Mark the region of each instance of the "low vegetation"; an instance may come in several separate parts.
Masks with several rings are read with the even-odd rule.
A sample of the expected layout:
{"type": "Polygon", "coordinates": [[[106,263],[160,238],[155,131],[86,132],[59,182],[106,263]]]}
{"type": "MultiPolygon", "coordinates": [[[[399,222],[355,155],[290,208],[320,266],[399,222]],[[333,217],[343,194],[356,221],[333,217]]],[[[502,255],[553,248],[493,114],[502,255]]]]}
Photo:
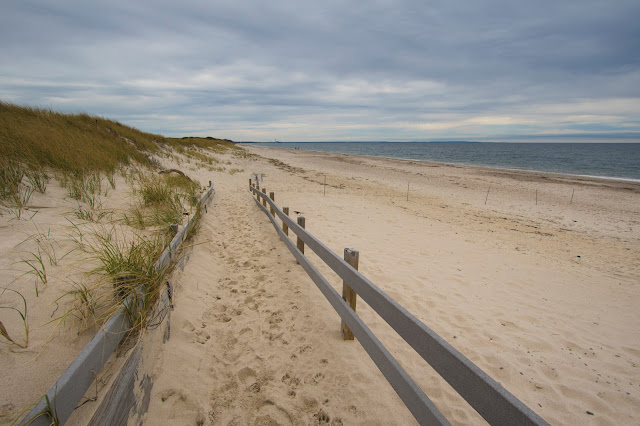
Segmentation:
{"type": "MultiPolygon", "coordinates": [[[[61,114],[49,109],[26,107],[0,102],[0,215],[6,215],[5,220],[33,219],[38,210],[29,208],[34,193],[46,193],[53,178],[66,190],[66,196],[77,204],[66,217],[76,249],[94,266],[82,279],[70,280],[65,291],[54,303],[66,306],[52,321],[81,329],[105,321],[129,296],[138,299],[141,309],[132,314],[133,323],[139,328],[144,328],[148,313],[157,299],[165,271],[154,271],[153,264],[175,233],[175,226],[188,217],[197,217],[199,213],[198,199],[202,191],[200,184],[181,172],[161,174],[160,159],[167,158],[208,169],[224,170],[219,157],[225,153],[242,158],[249,155],[230,140],[207,137],[166,138],[160,135],[143,132],[109,119],[83,114],[61,114]],[[122,176],[130,186],[131,200],[128,210],[123,212],[103,208],[110,193],[116,190],[117,176],[122,176]]],[[[25,240],[24,256],[19,263],[25,275],[33,277],[36,298],[51,282],[49,272],[65,256],[56,252],[58,245],[48,229],[45,234],[36,224],[36,231],[25,240]]],[[[28,303],[20,288],[1,288],[0,293],[0,337],[11,344],[20,347],[28,347],[28,303]],[[8,330],[1,321],[3,312],[20,316],[24,332],[8,330]]]]}

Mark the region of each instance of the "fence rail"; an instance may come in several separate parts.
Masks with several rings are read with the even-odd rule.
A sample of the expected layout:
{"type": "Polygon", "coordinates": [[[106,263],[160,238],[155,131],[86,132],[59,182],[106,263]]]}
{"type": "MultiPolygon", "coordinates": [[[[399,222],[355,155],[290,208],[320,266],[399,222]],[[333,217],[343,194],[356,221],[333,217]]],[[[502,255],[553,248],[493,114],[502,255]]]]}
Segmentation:
{"type": "Polygon", "coordinates": [[[544,425],[548,423],[427,326],[405,309],[378,287],[283,212],[267,194],[250,185],[249,189],[255,195],[254,200],[270,219],[281,239],[356,337],[419,423],[424,424],[448,424],[448,422],[429,399],[343,299],[310,262],[276,222],[276,215],[282,222],[293,233],[335,272],[361,297],[490,424],[501,425],[544,425]]]}
{"type": "MultiPolygon", "coordinates": [[[[64,424],[76,408],[79,402],[102,369],[109,358],[126,333],[131,327],[131,322],[127,313],[135,302],[133,295],[121,305],[121,307],[101,328],[78,356],[37,404],[22,420],[21,424],[49,426],[51,424],[64,424]]],[[[193,215],[186,224],[180,229],[155,263],[153,268],[157,271],[165,269],[174,261],[180,246],[186,238],[196,219],[193,215]]],[[[202,195],[199,201],[201,208],[206,209],[207,203],[213,194],[214,186],[210,180],[209,186],[202,195]]],[[[168,284],[160,300],[167,306],[170,302],[170,287],[168,284]]],[[[169,309],[165,305],[163,309],[169,309]]]]}

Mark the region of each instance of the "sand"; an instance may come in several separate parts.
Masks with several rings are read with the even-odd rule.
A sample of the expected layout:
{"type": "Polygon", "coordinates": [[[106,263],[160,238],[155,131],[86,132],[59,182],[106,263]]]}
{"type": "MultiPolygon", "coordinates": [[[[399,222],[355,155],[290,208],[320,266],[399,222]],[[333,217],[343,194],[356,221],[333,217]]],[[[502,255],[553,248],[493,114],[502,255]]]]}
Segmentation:
{"type": "MultiPolygon", "coordinates": [[[[637,183],[564,176],[264,148],[251,146],[250,150],[272,161],[257,160],[244,166],[247,172],[264,173],[263,186],[274,192],[278,204],[304,213],[307,229],[339,254],[347,246],[361,250],[359,270],[550,423],[638,424],[640,374],[637,367],[640,355],[640,322],[638,313],[640,187],[637,183]]],[[[175,274],[176,298],[171,340],[157,350],[151,402],[143,421],[150,425],[166,420],[187,424],[410,424],[415,421],[358,343],[341,341],[340,319],[283,245],[264,214],[255,205],[247,190],[249,173],[215,176],[216,195],[185,271],[175,274]]],[[[479,423],[483,420],[360,299],[357,311],[440,409],[455,424],[479,423]]],[[[312,260],[340,292],[342,282],[310,254],[312,260]]]]}
{"type": "MultiPolygon", "coordinates": [[[[91,235],[95,232],[105,236],[115,226],[119,240],[144,232],[123,226],[122,217],[139,198],[132,195],[132,188],[123,176],[116,174],[113,188],[103,175],[100,194],[96,199],[94,215],[102,214],[100,224],[85,220],[75,215],[80,205],[86,211],[92,211],[89,206],[70,197],[68,191],[54,178],[55,173],[49,172],[50,178],[45,193],[33,192],[26,208],[19,214],[3,206],[0,211],[0,321],[16,346],[0,335],[0,424],[7,424],[22,418],[56,381],[97,332],[99,325],[114,311],[100,306],[112,298],[112,283],[109,279],[88,273],[101,265],[94,252],[87,248],[87,244],[96,241],[91,235]],[[90,313],[83,309],[78,310],[80,295],[77,291],[83,287],[100,290],[92,293],[96,312],[90,313]],[[25,315],[28,329],[28,343],[23,320],[20,315],[25,315]]],[[[89,407],[95,398],[103,394],[120,367],[129,347],[122,346],[97,376],[98,380],[81,403],[83,407],[89,407]]],[[[195,169],[188,158],[177,155],[173,158],[157,158],[167,168],[179,168],[195,176],[195,169]]]]}
{"type": "MultiPolygon", "coordinates": [[[[99,228],[75,217],[72,212],[78,208],[78,202],[68,197],[67,191],[55,179],[51,179],[44,194],[34,192],[27,208],[19,216],[3,209],[0,219],[0,308],[0,318],[11,338],[23,346],[26,338],[22,319],[15,308],[24,314],[24,304],[20,294],[27,302],[28,345],[24,349],[11,344],[0,336],[0,423],[9,422],[12,416],[21,413],[26,414],[26,408],[37,401],[53,384],[95,334],[97,328],[86,321],[69,315],[65,324],[61,319],[73,306],[73,295],[67,294],[83,285],[91,287],[96,283],[85,273],[98,266],[97,260],[81,250],[75,241],[79,238],[78,229],[99,228]],[[46,283],[37,277],[35,270],[46,276],[46,283]],[[42,260],[41,265],[36,257],[42,260]]],[[[116,180],[116,190],[111,189],[108,182],[104,178],[103,189],[109,188],[110,197],[101,197],[105,211],[111,211],[119,206],[126,207],[130,194],[129,188],[122,178],[116,180]]]]}
{"type": "MultiPolygon", "coordinates": [[[[175,287],[175,307],[171,320],[171,340],[150,347],[152,386],[149,410],[140,420],[145,424],[411,424],[416,422],[357,341],[344,342],[340,333],[340,319],[281,242],[271,224],[247,192],[249,173],[263,173],[266,190],[275,192],[276,202],[306,216],[306,228],[338,254],[348,246],[360,250],[360,271],[550,423],[631,424],[640,422],[640,316],[635,312],[640,300],[640,219],[640,183],[479,168],[247,146],[265,159],[229,159],[242,173],[193,170],[190,174],[204,182],[214,180],[216,193],[183,271],[176,270],[170,278],[175,287]]],[[[482,419],[360,299],[357,312],[444,414],[454,424],[482,423],[482,419]]],[[[312,254],[308,256],[340,292],[342,282],[312,254]]]]}

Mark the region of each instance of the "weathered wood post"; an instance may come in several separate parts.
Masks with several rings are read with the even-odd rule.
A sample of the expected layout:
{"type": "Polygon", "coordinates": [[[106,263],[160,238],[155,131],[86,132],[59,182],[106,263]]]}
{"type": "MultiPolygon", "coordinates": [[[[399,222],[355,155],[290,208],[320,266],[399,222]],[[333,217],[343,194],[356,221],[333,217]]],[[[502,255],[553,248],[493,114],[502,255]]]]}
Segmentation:
{"type": "Polygon", "coordinates": [[[213,186],[212,185],[212,181],[210,179],[209,181],[209,187],[213,186]]]}
{"type": "Polygon", "coordinates": [[[249,178],[249,184],[251,188],[253,185],[252,180],[253,179],[249,178]]]}
{"type": "Polygon", "coordinates": [[[262,202],[264,207],[266,207],[266,198],[267,194],[266,192],[266,188],[264,188],[263,187],[262,192],[264,195],[262,197],[262,202]]]}
{"type": "Polygon", "coordinates": [[[256,188],[259,192],[260,188],[260,182],[258,178],[256,178],[256,188]]]}
{"type": "MultiPolygon", "coordinates": [[[[288,229],[289,229],[285,222],[283,220],[283,228],[282,228],[284,232],[288,237],[289,234],[288,229]]],[[[283,211],[288,217],[289,213],[289,207],[283,207],[283,211]]]]}
{"type": "MultiPolygon", "coordinates": [[[[357,293],[343,280],[343,288],[342,297],[355,313],[356,310],[356,305],[357,293]]],[[[344,260],[355,269],[358,270],[359,257],[359,253],[357,250],[350,248],[344,248],[344,260]]],[[[341,326],[343,340],[354,340],[354,336],[352,332],[342,319],[341,326]]]]}
{"type": "MultiPolygon", "coordinates": [[[[275,195],[275,193],[274,192],[270,192],[269,196],[272,201],[274,201],[275,195]]],[[[273,207],[271,205],[270,207],[270,211],[271,215],[275,217],[275,212],[273,207]]]]}
{"type": "MultiPolygon", "coordinates": [[[[304,253],[304,243],[298,235],[297,238],[297,247],[300,251],[303,255],[304,253]]],[[[305,217],[299,216],[297,219],[297,224],[304,229],[305,227],[305,217]]]]}

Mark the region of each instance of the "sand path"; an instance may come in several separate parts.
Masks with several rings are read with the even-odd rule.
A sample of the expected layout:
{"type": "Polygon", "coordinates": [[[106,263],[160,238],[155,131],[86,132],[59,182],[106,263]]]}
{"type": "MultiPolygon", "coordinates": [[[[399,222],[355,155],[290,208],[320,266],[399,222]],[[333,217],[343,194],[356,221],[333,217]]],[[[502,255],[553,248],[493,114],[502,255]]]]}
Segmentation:
{"type": "Polygon", "coordinates": [[[382,423],[410,423],[414,420],[381,375],[369,374],[375,367],[356,342],[345,342],[340,339],[339,319],[278,238],[267,218],[256,206],[243,184],[246,179],[244,175],[239,179],[229,178],[217,181],[217,192],[195,243],[199,244],[191,255],[184,272],[173,278],[176,288],[176,305],[172,320],[172,337],[159,353],[149,411],[143,421],[148,424],[157,424],[164,419],[182,423],[249,424],[293,424],[359,422],[376,417],[382,423]]]}

